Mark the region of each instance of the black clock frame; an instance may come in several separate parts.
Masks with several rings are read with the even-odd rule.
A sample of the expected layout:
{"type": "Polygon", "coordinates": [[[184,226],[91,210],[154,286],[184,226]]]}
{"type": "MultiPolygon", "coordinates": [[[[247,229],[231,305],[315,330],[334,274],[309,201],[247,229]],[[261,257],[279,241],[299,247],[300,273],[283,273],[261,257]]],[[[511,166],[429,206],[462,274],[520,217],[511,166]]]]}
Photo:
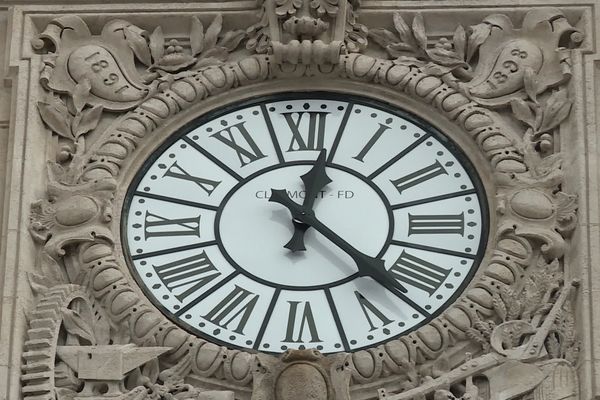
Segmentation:
{"type": "MultiPolygon", "coordinates": [[[[178,318],[158,302],[152,301],[154,296],[144,284],[136,269],[132,267],[133,263],[129,249],[126,231],[128,212],[137,187],[151,165],[175,142],[202,124],[243,108],[278,101],[312,99],[339,101],[375,108],[407,120],[429,133],[446,147],[461,164],[469,176],[475,188],[475,193],[478,197],[482,219],[482,233],[477,253],[473,259],[473,265],[461,285],[447,301],[425,320],[399,335],[390,336],[388,341],[407,335],[430,322],[442,313],[461,296],[481,266],[488,245],[490,213],[486,193],[480,177],[472,162],[454,141],[420,117],[401,109],[390,103],[358,95],[324,91],[298,92],[289,91],[274,94],[252,97],[209,112],[183,125],[172,134],[147,158],[130,183],[123,202],[120,231],[124,258],[135,281],[150,302],[177,326],[210,342],[230,348],[258,352],[258,343],[252,348],[236,346],[208,335],[178,318]]],[[[224,256],[237,271],[258,282],[279,290],[320,290],[345,283],[355,278],[357,273],[329,284],[310,287],[297,287],[275,284],[252,275],[235,263],[217,240],[217,244],[224,256]]],[[[394,223],[390,210],[389,203],[379,188],[363,176],[348,168],[328,162],[327,167],[336,168],[352,174],[362,180],[375,190],[386,205],[390,225],[387,240],[377,257],[385,253],[390,244],[394,223]]],[[[298,165],[309,164],[304,161],[293,161],[265,168],[253,174],[235,186],[226,196],[217,209],[217,216],[219,216],[231,195],[244,183],[256,176],[275,169],[290,165],[298,165]]],[[[370,348],[373,346],[366,346],[349,350],[353,352],[370,348]]],[[[218,217],[215,220],[215,233],[218,240],[218,217]]],[[[260,350],[262,353],[276,354],[280,353],[260,350]]],[[[332,301],[331,297],[327,296],[328,303],[332,301]]],[[[275,304],[269,304],[271,309],[275,304]]]]}

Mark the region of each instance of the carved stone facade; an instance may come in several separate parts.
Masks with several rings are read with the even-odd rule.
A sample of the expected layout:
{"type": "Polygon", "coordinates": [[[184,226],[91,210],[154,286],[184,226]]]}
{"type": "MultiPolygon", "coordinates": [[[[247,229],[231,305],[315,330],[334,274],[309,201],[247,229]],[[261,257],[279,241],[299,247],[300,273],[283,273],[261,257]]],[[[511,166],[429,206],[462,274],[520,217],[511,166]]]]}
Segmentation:
{"type": "Polygon", "coordinates": [[[0,399],[245,399],[532,400],[600,399],[598,362],[600,311],[593,298],[600,286],[596,265],[600,259],[598,176],[595,117],[597,3],[512,2],[422,2],[358,0],[260,0],[254,1],[105,5],[16,5],[10,11],[6,57],[12,90],[7,166],[0,174],[5,183],[0,250],[3,294],[0,363],[0,399]],[[457,140],[474,159],[488,193],[492,226],[486,256],[471,284],[454,304],[430,323],[405,336],[373,348],[352,353],[322,354],[315,350],[289,350],[280,357],[226,348],[192,335],[172,323],[146,299],[130,275],[121,251],[119,223],[125,191],[138,165],[170,134],[197,116],[238,99],[291,90],[325,90],[369,95],[420,115],[457,140]]]}

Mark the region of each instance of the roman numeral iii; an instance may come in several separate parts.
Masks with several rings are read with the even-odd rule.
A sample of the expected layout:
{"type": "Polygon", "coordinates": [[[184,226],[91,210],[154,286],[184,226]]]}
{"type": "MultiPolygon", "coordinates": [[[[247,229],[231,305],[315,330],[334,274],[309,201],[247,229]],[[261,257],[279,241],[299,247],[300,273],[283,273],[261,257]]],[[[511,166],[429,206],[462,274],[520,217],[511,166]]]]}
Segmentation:
{"type": "Polygon", "coordinates": [[[288,151],[319,150],[323,149],[326,125],[326,119],[329,112],[312,112],[282,113],[292,133],[292,139],[289,146],[288,151]],[[305,114],[308,114],[308,128],[305,132],[301,132],[300,127],[305,114]],[[294,121],[293,115],[297,113],[297,117],[294,121]]]}
{"type": "Polygon", "coordinates": [[[403,251],[401,255],[394,264],[388,271],[393,278],[406,284],[420,289],[428,293],[431,297],[443,283],[452,270],[443,268],[403,251]]]}
{"type": "Polygon", "coordinates": [[[409,213],[408,216],[409,222],[408,235],[421,234],[458,234],[464,237],[464,212],[456,215],[414,215],[409,213]]]}
{"type": "Polygon", "coordinates": [[[144,230],[146,239],[153,237],[178,236],[195,236],[200,237],[200,215],[184,218],[169,219],[153,213],[146,211],[145,218],[145,225],[144,230]]]}
{"type": "Polygon", "coordinates": [[[210,135],[220,141],[235,151],[242,167],[259,159],[266,157],[261,151],[246,128],[243,121],[210,135]]]}
{"type": "Polygon", "coordinates": [[[176,289],[187,286],[190,286],[181,293],[174,296],[182,303],[186,298],[206,285],[222,274],[216,268],[207,256],[204,250],[202,253],[157,266],[153,265],[155,271],[162,282],[171,292],[176,289]]]}

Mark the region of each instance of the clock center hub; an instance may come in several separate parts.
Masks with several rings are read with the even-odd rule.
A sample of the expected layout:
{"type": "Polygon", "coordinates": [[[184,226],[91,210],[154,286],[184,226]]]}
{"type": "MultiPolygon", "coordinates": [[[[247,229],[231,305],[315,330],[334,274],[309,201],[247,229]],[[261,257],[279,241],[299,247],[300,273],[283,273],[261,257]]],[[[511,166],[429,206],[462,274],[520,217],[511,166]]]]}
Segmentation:
{"type": "MultiPolygon", "coordinates": [[[[291,239],[294,229],[289,211],[280,205],[269,201],[272,189],[285,189],[292,200],[301,206],[307,193],[299,177],[311,170],[311,162],[284,166],[261,173],[238,185],[224,202],[217,217],[216,234],[225,256],[243,272],[272,285],[287,286],[291,289],[324,286],[349,278],[357,272],[355,262],[342,250],[313,228],[308,228],[304,237],[305,251],[293,252],[283,246],[291,239]]],[[[317,193],[312,212],[322,222],[357,249],[374,258],[387,246],[392,225],[389,207],[377,188],[357,174],[342,168],[327,166],[327,174],[333,181],[317,193]]]]}

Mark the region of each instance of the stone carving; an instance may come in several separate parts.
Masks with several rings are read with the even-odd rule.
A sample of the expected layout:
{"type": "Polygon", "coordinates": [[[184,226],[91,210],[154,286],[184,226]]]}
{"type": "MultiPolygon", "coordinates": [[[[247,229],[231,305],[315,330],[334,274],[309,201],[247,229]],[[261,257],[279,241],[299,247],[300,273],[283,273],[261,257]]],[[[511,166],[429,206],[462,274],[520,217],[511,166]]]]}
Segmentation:
{"type": "MultiPolygon", "coordinates": [[[[66,287],[82,296],[106,322],[77,330],[86,342],[64,344],[74,346],[135,344],[141,348],[170,348],[168,352],[128,374],[120,398],[210,398],[204,387],[189,386],[193,376],[213,387],[251,392],[254,400],[286,399],[302,390],[307,399],[346,399],[359,389],[363,396],[386,398],[539,399],[578,398],[573,364],[577,358],[577,339],[573,329],[569,283],[564,285],[563,257],[576,222],[576,197],[562,191],[561,155],[554,150],[557,130],[569,116],[571,104],[564,82],[569,78],[570,51],[560,46],[580,44],[582,36],[557,9],[534,9],[524,17],[521,29],[515,29],[507,16],[493,15],[468,30],[458,26],[452,38],[441,38],[430,46],[423,17],[417,14],[409,25],[399,13],[392,16],[397,33],[378,28],[368,29],[356,22],[356,2],[342,1],[262,0],[258,24],[221,34],[222,19],[218,16],[205,27],[201,18],[190,17],[190,44],[182,44],[157,25],[150,34],[123,20],[109,21],[98,36],[92,35],[82,18],[71,16],[54,19],[32,45],[45,54],[41,80],[49,94],[39,106],[41,119],[60,139],[56,159],[50,162],[47,198],[32,205],[31,233],[40,246],[39,273],[30,275],[31,286],[39,292],[37,310],[46,310],[48,301],[66,297],[66,287]],[[497,204],[491,256],[469,289],[438,318],[410,334],[377,347],[348,354],[322,355],[312,350],[287,352],[280,359],[222,347],[191,335],[172,324],[132,288],[125,266],[118,263],[113,233],[119,222],[112,219],[116,183],[141,143],[152,139],[153,130],[210,96],[273,79],[281,80],[312,77],[363,82],[408,94],[446,116],[476,143],[495,173],[497,204]],[[388,60],[357,53],[367,47],[367,32],[374,43],[387,49],[388,60]],[[524,384],[502,387],[500,378],[530,376],[524,384]],[[516,66],[518,70],[500,86],[493,75],[516,66]],[[111,92],[104,86],[113,81],[127,85],[122,93],[111,92]],[[551,28],[552,40],[539,40],[551,28]],[[123,114],[117,120],[102,110],[123,114]],[[511,54],[516,46],[528,56],[511,54]]],[[[43,362],[45,392],[31,387],[26,374],[37,373],[37,359],[24,356],[24,396],[54,399],[53,387],[61,390],[63,398],[73,398],[82,385],[71,364],[43,362]]],[[[52,360],[57,358],[56,334],[46,350],[52,360]]],[[[41,326],[32,318],[30,331],[41,326]]],[[[64,324],[53,321],[54,332],[64,324]]],[[[215,395],[230,398],[232,392],[215,395]]]]}
{"type": "Polygon", "coordinates": [[[358,5],[358,1],[346,0],[261,0],[260,21],[248,29],[250,39],[247,43],[247,47],[254,50],[258,53],[265,53],[270,50],[276,63],[307,64],[338,64],[340,54],[347,52],[358,52],[366,48],[368,30],[364,25],[357,23],[355,9],[358,5]]]}
{"type": "MultiPolygon", "coordinates": [[[[92,35],[86,23],[79,16],[65,16],[54,19],[31,45],[38,50],[55,50],[44,57],[44,68],[41,74],[41,82],[47,90],[61,94],[68,94],[79,113],[86,104],[99,106],[111,111],[123,111],[134,108],[156,91],[160,76],[189,69],[198,69],[223,62],[247,35],[242,29],[222,33],[222,17],[219,13],[205,30],[199,17],[192,16],[188,48],[184,49],[176,38],[165,38],[161,26],[156,27],[151,34],[124,20],[113,20],[106,24],[99,36],[92,35]],[[141,71],[140,64],[148,69],[141,71]]],[[[60,107],[57,114],[68,117],[67,109],[60,107]]],[[[46,107],[39,107],[43,117],[54,111],[46,111],[46,107]]],[[[53,129],[57,126],[50,123],[49,127],[53,129]]],[[[52,120],[44,118],[46,123],[52,120]]]]}
{"type": "Polygon", "coordinates": [[[348,390],[351,373],[347,354],[341,354],[325,357],[316,350],[311,349],[307,350],[287,350],[280,359],[264,354],[258,355],[256,359],[252,400],[290,400],[298,398],[320,400],[334,399],[339,400],[350,399],[350,395],[348,390]]]}
{"type": "Polygon", "coordinates": [[[440,76],[451,74],[447,81],[458,80],[455,85],[472,100],[487,106],[504,106],[517,99],[529,97],[534,101],[538,95],[550,88],[559,86],[570,78],[571,72],[567,48],[577,47],[583,40],[583,35],[567,21],[566,17],[557,8],[540,8],[527,13],[523,20],[521,29],[515,29],[512,22],[506,15],[498,14],[490,15],[479,24],[470,27],[469,34],[460,24],[456,29],[451,40],[443,36],[429,47],[423,16],[417,13],[410,27],[398,12],[394,16],[394,24],[397,34],[381,28],[372,30],[368,33],[377,43],[385,48],[390,56],[401,62],[416,60],[433,74],[440,76]],[[473,66],[473,61],[477,56],[478,62],[473,66]]]}

